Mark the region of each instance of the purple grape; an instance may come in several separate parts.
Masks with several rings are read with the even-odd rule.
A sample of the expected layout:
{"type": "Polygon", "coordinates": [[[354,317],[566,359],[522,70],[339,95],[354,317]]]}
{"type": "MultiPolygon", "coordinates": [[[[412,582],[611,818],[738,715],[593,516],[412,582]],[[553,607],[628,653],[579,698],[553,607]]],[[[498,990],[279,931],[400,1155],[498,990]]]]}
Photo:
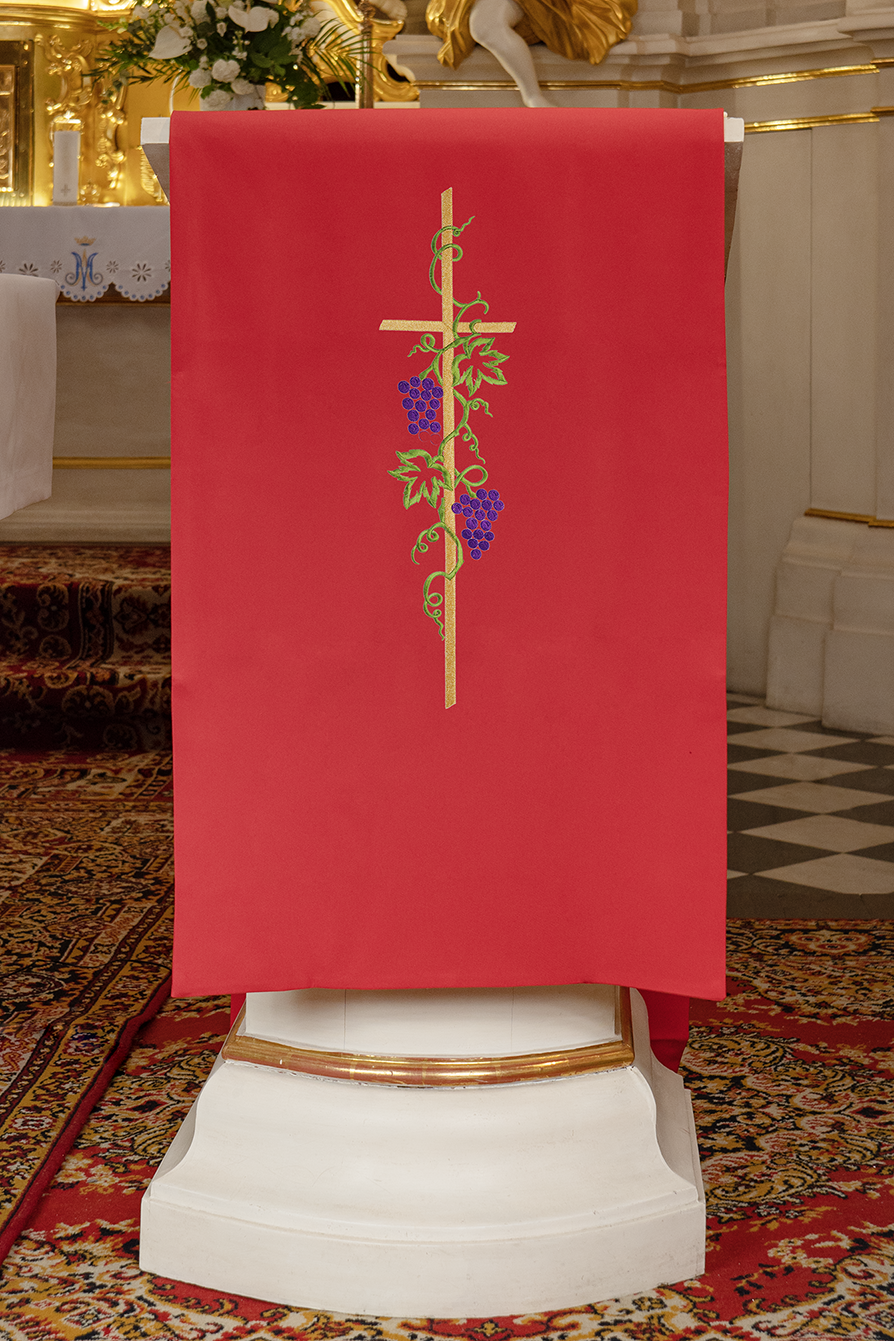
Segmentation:
{"type": "Polygon", "coordinates": [[[429,427],[428,421],[421,417],[418,424],[419,431],[428,431],[429,427]]]}
{"type": "Polygon", "coordinates": [[[419,425],[411,422],[408,426],[408,431],[414,435],[419,433],[419,425]]]}
{"type": "Polygon", "coordinates": [[[437,421],[433,421],[431,427],[432,433],[441,433],[441,424],[437,421]]]}
{"type": "Polygon", "coordinates": [[[478,542],[480,550],[486,551],[490,548],[489,543],[486,539],[482,539],[478,542]]]}
{"type": "Polygon", "coordinates": [[[484,533],[484,539],[489,542],[494,540],[494,533],[490,530],[486,530],[484,533]]]}
{"type": "Polygon", "coordinates": [[[398,389],[401,393],[406,394],[410,389],[410,385],[408,381],[403,380],[398,383],[398,389]]]}
{"type": "Polygon", "coordinates": [[[494,503],[494,509],[498,512],[502,511],[505,505],[502,501],[498,501],[494,503]]]}
{"type": "Polygon", "coordinates": [[[421,379],[417,376],[409,378],[411,387],[418,388],[421,384],[421,379]]]}
{"type": "Polygon", "coordinates": [[[475,560],[480,559],[481,555],[479,549],[475,548],[470,548],[470,557],[475,560]]]}
{"type": "Polygon", "coordinates": [[[478,542],[482,539],[484,534],[482,530],[476,528],[473,532],[473,536],[478,542]]]}
{"type": "Polygon", "coordinates": [[[462,511],[461,506],[457,503],[454,502],[451,506],[451,509],[454,514],[460,514],[462,511]]]}
{"type": "Polygon", "coordinates": [[[486,513],[487,519],[492,522],[496,520],[498,513],[493,509],[488,509],[486,513]]]}
{"type": "Polygon", "coordinates": [[[463,539],[468,540],[472,538],[472,531],[465,527],[460,533],[463,539]]]}
{"type": "Polygon", "coordinates": [[[489,499],[494,500],[499,499],[499,491],[494,490],[490,490],[487,495],[489,499]]]}
{"type": "Polygon", "coordinates": [[[460,503],[464,505],[469,505],[471,502],[471,498],[466,492],[460,496],[460,503]]]}
{"type": "Polygon", "coordinates": [[[433,408],[429,408],[425,410],[425,415],[428,420],[434,420],[436,416],[436,412],[433,408]]]}
{"type": "Polygon", "coordinates": [[[418,413],[414,410],[410,410],[407,415],[409,422],[415,422],[419,419],[418,413]]]}
{"type": "Polygon", "coordinates": [[[476,492],[476,497],[479,499],[486,499],[488,495],[486,490],[482,489],[478,489],[476,492]]]}
{"type": "Polygon", "coordinates": [[[423,379],[421,384],[424,389],[430,392],[434,386],[434,381],[430,378],[423,379]]]}
{"type": "Polygon", "coordinates": [[[401,403],[402,407],[408,410],[412,408],[414,404],[413,400],[408,396],[404,397],[401,403]]]}

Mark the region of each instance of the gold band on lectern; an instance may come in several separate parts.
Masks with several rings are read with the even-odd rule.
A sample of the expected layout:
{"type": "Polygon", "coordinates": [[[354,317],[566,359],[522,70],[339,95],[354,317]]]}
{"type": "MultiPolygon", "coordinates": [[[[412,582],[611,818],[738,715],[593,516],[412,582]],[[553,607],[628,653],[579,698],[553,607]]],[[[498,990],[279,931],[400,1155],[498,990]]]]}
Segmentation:
{"type": "Polygon", "coordinates": [[[127,457],[73,457],[53,456],[53,469],[171,469],[171,456],[127,457]]]}
{"type": "Polygon", "coordinates": [[[615,1017],[616,1039],[577,1048],[498,1056],[454,1057],[393,1056],[299,1048],[238,1033],[245,1019],[244,1005],[224,1044],[221,1055],[224,1060],[238,1061],[327,1078],[399,1086],[427,1087],[442,1086],[456,1087],[520,1083],[579,1075],[590,1072],[622,1069],[633,1064],[635,1057],[632,1031],[629,988],[616,988],[615,1017]]]}

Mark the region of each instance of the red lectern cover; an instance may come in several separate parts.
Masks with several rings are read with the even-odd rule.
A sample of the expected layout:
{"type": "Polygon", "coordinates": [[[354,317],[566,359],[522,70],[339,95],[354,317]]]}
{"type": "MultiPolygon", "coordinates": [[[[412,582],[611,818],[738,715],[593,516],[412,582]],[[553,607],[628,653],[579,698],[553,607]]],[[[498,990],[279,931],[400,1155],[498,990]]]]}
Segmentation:
{"type": "Polygon", "coordinates": [[[176,871],[175,994],[337,987],[499,986],[604,980],[699,996],[722,995],[725,881],[724,694],[726,428],[723,317],[723,136],[721,111],[407,110],[174,115],[172,129],[176,871]]]}

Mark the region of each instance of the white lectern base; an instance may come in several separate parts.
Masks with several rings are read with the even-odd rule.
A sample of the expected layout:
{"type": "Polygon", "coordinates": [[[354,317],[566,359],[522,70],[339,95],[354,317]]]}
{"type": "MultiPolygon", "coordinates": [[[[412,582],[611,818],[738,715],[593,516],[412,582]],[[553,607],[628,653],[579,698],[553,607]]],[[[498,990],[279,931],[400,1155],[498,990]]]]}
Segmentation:
{"type": "Polygon", "coordinates": [[[224,1050],[259,1057],[262,1063],[221,1056],[143,1199],[141,1267],[189,1283],[295,1306],[360,1315],[461,1317],[516,1314],[585,1304],[696,1276],[704,1268],[705,1212],[691,1106],[681,1080],[652,1057],[643,1000],[632,992],[632,1035],[620,1065],[615,1062],[624,1029],[616,1019],[617,988],[584,986],[460,992],[303,992],[250,995],[244,1024],[224,1050]],[[468,1067],[470,1057],[524,1066],[534,1057],[545,1074],[564,1057],[580,1057],[605,1048],[605,1068],[533,1081],[454,1083],[435,1070],[449,1059],[468,1067]],[[366,1056],[375,1075],[393,1063],[396,1084],[329,1078],[292,1069],[311,1053],[320,1060],[366,1056]],[[416,1082],[401,1077],[401,1054],[416,1063],[416,1082]]]}

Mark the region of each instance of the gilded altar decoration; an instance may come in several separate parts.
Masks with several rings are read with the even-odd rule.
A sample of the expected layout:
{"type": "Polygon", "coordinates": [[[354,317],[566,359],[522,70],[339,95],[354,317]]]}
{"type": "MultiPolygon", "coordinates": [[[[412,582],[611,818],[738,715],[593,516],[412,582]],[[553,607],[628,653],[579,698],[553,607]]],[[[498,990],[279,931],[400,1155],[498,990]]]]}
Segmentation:
{"type": "MultiPolygon", "coordinates": [[[[372,22],[371,41],[368,69],[368,79],[372,87],[373,101],[412,102],[418,100],[419,92],[414,82],[402,77],[396,77],[383,53],[383,44],[395,38],[404,26],[404,19],[397,16],[400,6],[390,6],[387,14],[381,6],[376,6],[372,22]]],[[[336,23],[346,32],[349,42],[360,34],[363,21],[359,5],[355,0],[327,0],[327,7],[334,14],[336,23]]]]}
{"type": "Polygon", "coordinates": [[[97,71],[122,85],[126,82],[144,83],[159,79],[185,84],[199,93],[203,108],[211,110],[231,109],[238,99],[251,99],[249,106],[263,107],[266,82],[274,80],[292,108],[316,107],[328,97],[327,82],[352,82],[355,68],[335,23],[323,23],[310,9],[308,0],[302,0],[296,5],[278,0],[256,5],[247,0],[222,5],[212,0],[152,0],[136,6],[111,28],[115,35],[97,62],[97,71]]]}
{"type": "Polygon", "coordinates": [[[99,15],[115,13],[121,6],[114,0],[90,0],[90,4],[34,4],[0,5],[0,206],[49,205],[52,195],[54,136],[57,131],[77,131],[80,135],[80,204],[124,204],[126,198],[125,173],[128,148],[122,90],[113,88],[90,73],[104,41],[99,15]]]}
{"type": "MultiPolygon", "coordinates": [[[[519,0],[525,16],[515,27],[515,31],[530,44],[542,43],[555,53],[572,60],[584,60],[595,65],[603,59],[610,48],[629,34],[637,8],[637,0],[519,0]]],[[[429,0],[426,12],[426,22],[431,32],[442,39],[443,45],[437,56],[441,63],[453,69],[458,67],[476,45],[470,31],[470,15],[475,0],[429,0]]]]}
{"type": "Polygon", "coordinates": [[[477,394],[482,384],[506,385],[501,365],[509,357],[494,348],[493,334],[513,332],[516,322],[485,322],[489,306],[479,291],[474,299],[461,304],[454,299],[453,267],[464,255],[456,240],[473,220],[457,226],[453,221],[453,193],[451,187],[441,195],[441,225],[431,240],[433,258],[429,272],[431,286],[441,299],[441,321],[382,320],[380,330],[422,332],[422,338],[409,353],[433,356],[420,373],[397,383],[412,445],[396,452],[400,466],[388,473],[404,484],[403,503],[406,509],[424,500],[438,516],[421,531],[410,554],[415,564],[435,544],[444,541],[444,567],[426,576],[423,585],[423,610],[436,626],[445,645],[445,708],[456,703],[456,579],[468,549],[470,559],[479,560],[490,551],[505,503],[498,490],[485,488],[489,473],[470,419],[474,412],[491,413],[488,402],[477,394]],[[472,457],[464,466],[456,461],[458,444],[472,457]],[[475,308],[482,310],[479,317],[471,316],[475,308]]]}
{"type": "Polygon", "coordinates": [[[104,181],[106,196],[96,180],[89,180],[79,191],[79,203],[97,204],[117,195],[124,167],[125,154],[119,142],[119,130],[125,119],[123,108],[124,88],[110,87],[93,79],[91,73],[97,49],[95,36],[88,33],[73,44],[66,37],[53,34],[44,40],[47,74],[59,78],[59,93],[55,99],[48,101],[46,109],[53,130],[78,130],[83,134],[89,123],[92,134],[92,154],[100,180],[104,181]]]}
{"type": "Polygon", "coordinates": [[[15,84],[16,69],[12,64],[4,65],[0,64],[0,191],[12,192],[14,184],[15,144],[15,84]]]}

